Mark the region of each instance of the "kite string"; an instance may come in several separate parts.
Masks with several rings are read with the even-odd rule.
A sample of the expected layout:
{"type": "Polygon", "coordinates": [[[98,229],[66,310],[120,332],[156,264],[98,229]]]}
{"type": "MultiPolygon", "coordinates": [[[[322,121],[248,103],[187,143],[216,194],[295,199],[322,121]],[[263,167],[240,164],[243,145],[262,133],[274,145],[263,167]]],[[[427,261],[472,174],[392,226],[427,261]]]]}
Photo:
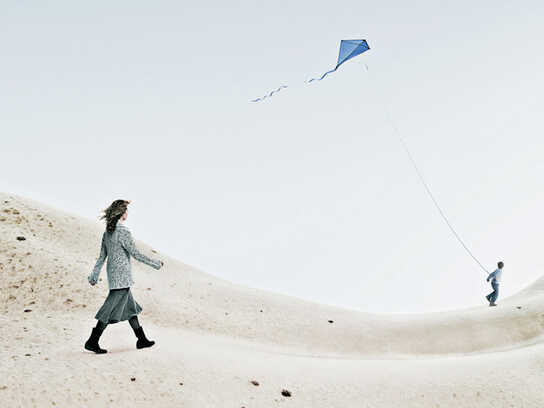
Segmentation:
{"type": "MultiPolygon", "coordinates": [[[[388,108],[384,102],[384,109],[386,113],[386,118],[400,142],[404,150],[408,156],[420,180],[429,196],[445,222],[456,238],[466,251],[485,273],[489,275],[489,272],[476,257],[461,238],[449,221],[441,207],[438,203],[420,170],[406,143],[402,137],[398,128],[392,118],[388,108]]],[[[365,63],[366,69],[368,73],[368,67],[365,63]]]]}

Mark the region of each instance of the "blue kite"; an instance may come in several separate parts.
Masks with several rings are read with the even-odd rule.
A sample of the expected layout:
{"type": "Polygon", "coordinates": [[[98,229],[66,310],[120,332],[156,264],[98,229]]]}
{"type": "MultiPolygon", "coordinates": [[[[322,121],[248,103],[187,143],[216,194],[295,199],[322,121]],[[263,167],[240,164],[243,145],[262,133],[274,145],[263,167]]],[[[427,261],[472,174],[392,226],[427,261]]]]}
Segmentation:
{"type": "Polygon", "coordinates": [[[337,64],[335,68],[325,73],[319,78],[313,78],[306,82],[310,83],[315,80],[321,80],[328,74],[336,71],[341,64],[354,57],[370,49],[368,45],[366,40],[341,40],[338,60],[337,64]]]}
{"type": "MultiPolygon", "coordinates": [[[[313,78],[306,82],[309,83],[315,80],[321,80],[327,75],[337,70],[341,64],[354,57],[370,49],[368,45],[366,40],[362,39],[363,40],[341,40],[338,61],[335,68],[331,70],[326,72],[319,78],[313,78]]],[[[258,102],[264,100],[265,98],[273,96],[273,94],[278,92],[282,89],[287,88],[287,85],[283,85],[275,90],[274,90],[262,97],[250,101],[253,102],[258,102]]]]}

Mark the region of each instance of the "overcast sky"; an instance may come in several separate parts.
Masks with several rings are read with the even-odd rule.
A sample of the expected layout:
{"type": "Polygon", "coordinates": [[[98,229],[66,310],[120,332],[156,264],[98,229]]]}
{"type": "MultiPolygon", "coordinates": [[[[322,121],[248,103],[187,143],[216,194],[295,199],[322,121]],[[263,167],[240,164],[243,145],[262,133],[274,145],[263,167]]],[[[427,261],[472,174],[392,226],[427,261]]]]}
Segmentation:
{"type": "Polygon", "coordinates": [[[543,275],[542,246],[544,189],[543,94],[544,54],[542,50],[544,3],[537,1],[341,1],[203,1],[128,1],[2,1],[0,16],[0,101],[1,191],[23,195],[98,222],[99,212],[117,198],[132,200],[127,222],[136,238],[184,262],[233,282],[329,304],[373,312],[411,312],[447,310],[485,304],[483,296],[489,292],[484,273],[454,238],[430,200],[392,128],[395,123],[453,226],[485,267],[492,270],[500,259],[505,262],[500,298],[515,293],[543,275]],[[347,62],[320,82],[308,84],[304,81],[335,67],[340,39],[367,39],[371,50],[347,62]],[[258,104],[248,102],[284,84],[290,87],[258,104]]]}

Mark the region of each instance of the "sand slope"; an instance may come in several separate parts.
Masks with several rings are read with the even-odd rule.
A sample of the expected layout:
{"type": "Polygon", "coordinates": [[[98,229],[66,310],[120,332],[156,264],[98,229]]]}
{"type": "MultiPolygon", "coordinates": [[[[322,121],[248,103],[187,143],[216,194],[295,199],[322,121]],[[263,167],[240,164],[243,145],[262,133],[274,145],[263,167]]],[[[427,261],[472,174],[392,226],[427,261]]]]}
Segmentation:
{"type": "Polygon", "coordinates": [[[96,220],[85,219],[14,194],[0,193],[0,400],[10,406],[122,406],[251,407],[289,406],[296,407],[472,407],[544,407],[544,279],[539,280],[516,296],[501,300],[499,308],[485,306],[451,312],[407,315],[377,315],[348,310],[234,284],[191,267],[137,240],[139,249],[166,262],[159,272],[133,260],[134,296],[144,309],[139,319],[149,338],[158,342],[152,349],[136,350],[134,334],[126,322],[108,326],[99,343],[110,352],[99,356],[82,349],[95,321],[93,317],[108,293],[105,266],[98,286],[91,287],[86,279],[97,257],[104,225],[96,220]],[[281,396],[282,388],[291,391],[291,397],[281,396]]]}

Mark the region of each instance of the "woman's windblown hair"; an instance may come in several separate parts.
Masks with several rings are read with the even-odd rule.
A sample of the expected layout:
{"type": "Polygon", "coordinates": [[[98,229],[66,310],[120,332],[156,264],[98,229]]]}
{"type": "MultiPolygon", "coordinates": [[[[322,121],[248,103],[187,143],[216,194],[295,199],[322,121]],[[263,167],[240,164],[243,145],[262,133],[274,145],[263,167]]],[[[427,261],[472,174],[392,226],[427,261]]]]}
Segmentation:
{"type": "Polygon", "coordinates": [[[125,200],[119,199],[114,201],[109,207],[103,210],[104,214],[98,218],[101,220],[106,219],[107,228],[106,228],[108,232],[112,233],[115,229],[118,221],[125,212],[131,200],[125,200]]]}

